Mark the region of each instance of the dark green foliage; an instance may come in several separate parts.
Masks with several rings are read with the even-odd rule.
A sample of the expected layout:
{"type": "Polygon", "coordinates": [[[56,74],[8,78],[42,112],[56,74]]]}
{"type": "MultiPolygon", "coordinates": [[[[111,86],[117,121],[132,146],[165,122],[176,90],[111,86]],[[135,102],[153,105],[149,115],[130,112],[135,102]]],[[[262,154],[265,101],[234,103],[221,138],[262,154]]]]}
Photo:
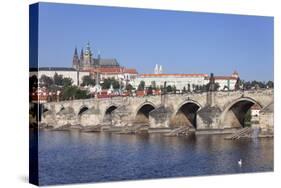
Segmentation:
{"type": "Polygon", "coordinates": [[[168,93],[169,92],[172,92],[173,90],[172,86],[168,85],[166,89],[168,93]]]}
{"type": "Polygon", "coordinates": [[[143,81],[141,81],[138,87],[139,92],[140,91],[143,91],[145,87],[145,82],[143,81]]]}
{"type": "Polygon", "coordinates": [[[61,75],[57,75],[59,74],[55,73],[53,79],[54,84],[59,86],[63,86],[63,76],[61,75]]]}
{"type": "Polygon", "coordinates": [[[83,76],[82,80],[82,84],[80,85],[85,86],[95,86],[96,82],[95,84],[95,79],[94,79],[89,75],[85,75],[87,76],[83,76]]]}
{"type": "Polygon", "coordinates": [[[252,89],[267,88],[274,88],[274,82],[272,81],[264,82],[253,80],[255,81],[241,81],[241,82],[243,85],[243,89],[252,89]]]}
{"type": "Polygon", "coordinates": [[[235,86],[235,90],[239,90],[241,86],[242,83],[239,77],[238,76],[235,86]]]}
{"type": "Polygon", "coordinates": [[[72,79],[70,78],[65,77],[65,78],[62,79],[62,83],[63,87],[67,87],[72,85],[73,83],[72,79]]]}
{"type": "Polygon", "coordinates": [[[126,86],[126,90],[130,92],[134,89],[132,85],[130,84],[129,84],[126,86]]]}
{"type": "Polygon", "coordinates": [[[54,83],[53,79],[45,75],[42,75],[40,78],[40,82],[44,84],[43,85],[47,87],[53,85],[51,84],[55,84],[54,83]]]}
{"type": "Polygon", "coordinates": [[[267,85],[268,88],[274,88],[274,84],[273,81],[268,81],[266,85],[267,85]]]}
{"type": "Polygon", "coordinates": [[[109,89],[111,85],[112,85],[114,89],[119,89],[120,87],[120,85],[118,81],[116,80],[114,79],[116,78],[106,78],[108,79],[104,79],[102,85],[101,83],[102,89],[109,89]]]}
{"type": "Polygon", "coordinates": [[[61,95],[62,100],[77,99],[84,99],[90,97],[87,95],[87,91],[79,89],[77,86],[68,86],[64,88],[61,95]]]}

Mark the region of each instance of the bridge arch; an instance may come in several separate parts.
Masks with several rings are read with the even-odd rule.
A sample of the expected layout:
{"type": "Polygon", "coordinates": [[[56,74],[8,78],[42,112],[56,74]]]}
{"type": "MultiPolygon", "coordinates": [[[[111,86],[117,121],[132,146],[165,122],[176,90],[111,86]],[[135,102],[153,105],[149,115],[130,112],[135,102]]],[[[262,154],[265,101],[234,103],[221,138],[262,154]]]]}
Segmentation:
{"type": "Polygon", "coordinates": [[[43,107],[43,114],[49,111],[50,111],[50,109],[44,106],[43,107]]]}
{"type": "Polygon", "coordinates": [[[65,107],[63,106],[62,105],[58,113],[57,111],[57,114],[62,114],[67,113],[65,114],[69,113],[67,114],[71,113],[75,115],[75,111],[73,107],[69,106],[65,107]]]}
{"type": "Polygon", "coordinates": [[[196,121],[197,111],[201,109],[202,106],[196,101],[192,100],[186,100],[180,104],[174,112],[171,119],[170,124],[173,127],[187,126],[195,128],[197,127],[196,121]]]}
{"type": "Polygon", "coordinates": [[[80,116],[82,116],[84,112],[85,113],[88,109],[89,111],[89,107],[85,105],[81,106],[79,110],[77,115],[80,116]]]}
{"type": "Polygon", "coordinates": [[[248,97],[242,97],[233,101],[226,105],[225,104],[225,108],[224,108],[220,118],[220,123],[221,127],[226,128],[240,128],[245,126],[244,122],[245,122],[246,113],[249,111],[252,106],[256,104],[257,105],[261,108],[262,108],[262,106],[259,102],[252,98],[248,97]]]}
{"type": "Polygon", "coordinates": [[[64,110],[65,108],[62,104],[61,107],[60,107],[58,112],[56,113],[58,113],[64,110]]]}
{"type": "Polygon", "coordinates": [[[113,104],[111,105],[110,105],[105,108],[104,114],[103,118],[104,116],[104,121],[111,121],[112,117],[112,112],[118,108],[118,106],[114,104],[113,104]]]}
{"type": "Polygon", "coordinates": [[[154,103],[147,101],[143,103],[136,109],[135,116],[135,121],[136,123],[140,123],[149,124],[149,114],[152,110],[156,109],[156,105],[154,103]]]}

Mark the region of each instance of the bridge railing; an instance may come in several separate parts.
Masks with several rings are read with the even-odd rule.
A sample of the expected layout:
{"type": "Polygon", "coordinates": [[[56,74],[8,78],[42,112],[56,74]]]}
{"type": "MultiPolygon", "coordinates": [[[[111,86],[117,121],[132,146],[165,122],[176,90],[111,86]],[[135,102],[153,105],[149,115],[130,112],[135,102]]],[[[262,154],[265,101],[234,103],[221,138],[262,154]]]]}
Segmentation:
{"type": "MultiPolygon", "coordinates": [[[[56,102],[48,102],[48,104],[49,104],[68,103],[69,102],[79,102],[102,101],[109,101],[107,100],[116,101],[121,101],[128,98],[140,98],[138,99],[144,98],[159,97],[162,95],[146,95],[144,96],[117,96],[106,98],[95,98],[83,99],[67,100],[56,102]]],[[[243,95],[258,93],[262,93],[270,95],[273,94],[274,90],[272,89],[259,89],[257,90],[246,90],[228,91],[214,91],[215,94],[222,95],[228,94],[231,95],[237,95],[237,93],[243,95]]],[[[190,92],[186,93],[168,93],[164,95],[166,96],[189,96],[202,95],[206,95],[207,92],[190,92]]]]}

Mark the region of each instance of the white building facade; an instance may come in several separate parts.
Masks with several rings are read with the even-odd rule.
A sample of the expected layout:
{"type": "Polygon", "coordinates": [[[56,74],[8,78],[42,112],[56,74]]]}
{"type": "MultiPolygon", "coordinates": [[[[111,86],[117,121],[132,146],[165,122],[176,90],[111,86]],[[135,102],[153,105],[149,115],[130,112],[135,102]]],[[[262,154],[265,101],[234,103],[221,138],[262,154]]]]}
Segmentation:
{"type": "MultiPolygon", "coordinates": [[[[152,74],[139,74],[136,78],[136,79],[131,81],[130,83],[134,88],[138,87],[141,81],[145,81],[145,87],[148,87],[154,85],[159,88],[164,87],[165,82],[166,82],[166,86],[175,86],[177,90],[188,90],[192,91],[201,86],[207,85],[209,82],[210,78],[208,74],[163,74],[156,73],[152,74]]],[[[219,84],[219,86],[218,90],[235,90],[235,86],[237,82],[238,77],[239,77],[237,72],[236,71],[230,76],[214,76],[215,82],[219,84]]],[[[158,68],[158,64],[155,68],[155,70],[158,68]]]]}
{"type": "Polygon", "coordinates": [[[135,80],[131,81],[132,86],[136,88],[137,88],[141,81],[144,81],[147,87],[154,84],[155,82],[155,86],[159,88],[164,86],[164,85],[166,81],[166,86],[174,86],[178,89],[181,90],[190,88],[190,92],[191,91],[195,89],[195,85],[202,86],[205,84],[205,77],[209,76],[206,74],[140,74],[135,80]]]}
{"type": "Polygon", "coordinates": [[[45,68],[34,69],[36,70],[31,70],[29,74],[30,77],[34,75],[36,75],[39,80],[43,74],[44,75],[53,78],[56,73],[59,75],[61,75],[65,78],[71,78],[73,82],[73,85],[78,85],[78,80],[80,85],[81,84],[84,76],[90,75],[90,72],[86,71],[78,71],[72,68],[62,68],[54,67],[48,68],[43,67],[45,68]]]}

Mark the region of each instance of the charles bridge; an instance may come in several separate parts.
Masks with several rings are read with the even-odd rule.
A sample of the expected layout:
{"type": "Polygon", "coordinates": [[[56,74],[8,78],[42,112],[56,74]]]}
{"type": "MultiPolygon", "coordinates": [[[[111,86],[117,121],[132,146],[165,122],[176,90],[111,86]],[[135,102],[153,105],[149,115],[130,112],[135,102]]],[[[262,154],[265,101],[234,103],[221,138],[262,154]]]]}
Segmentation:
{"type": "Polygon", "coordinates": [[[174,94],[159,95],[155,96],[133,97],[94,98],[90,99],[53,102],[43,104],[43,113],[41,122],[56,128],[66,125],[78,125],[87,127],[108,124],[117,127],[123,127],[132,126],[136,124],[146,125],[151,129],[171,128],[170,129],[182,126],[189,126],[197,130],[229,130],[244,127],[244,120],[247,111],[255,104],[260,107],[260,123],[260,128],[266,129],[273,128],[273,112],[274,98],[272,89],[266,89],[264,90],[242,91],[232,91],[230,92],[216,91],[200,93],[174,94]]]}

